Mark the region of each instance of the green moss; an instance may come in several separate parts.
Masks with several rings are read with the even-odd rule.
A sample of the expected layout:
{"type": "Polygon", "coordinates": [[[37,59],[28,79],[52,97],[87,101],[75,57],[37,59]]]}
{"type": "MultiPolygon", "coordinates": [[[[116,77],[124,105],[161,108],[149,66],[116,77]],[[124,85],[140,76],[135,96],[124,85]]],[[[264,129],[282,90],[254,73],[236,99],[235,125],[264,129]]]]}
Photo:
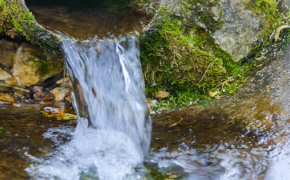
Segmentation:
{"type": "Polygon", "coordinates": [[[2,127],[0,127],[0,134],[5,133],[7,131],[2,127]]]}
{"type": "Polygon", "coordinates": [[[271,44],[270,34],[278,27],[287,23],[286,20],[281,12],[279,11],[278,6],[276,0],[248,0],[245,2],[246,8],[253,9],[255,14],[259,16],[263,16],[262,20],[266,27],[265,28],[264,32],[261,34],[260,39],[263,43],[264,46],[271,44]]]}
{"type": "Polygon", "coordinates": [[[13,38],[17,35],[24,36],[30,43],[35,44],[43,48],[52,55],[60,55],[60,51],[58,39],[52,35],[44,29],[38,25],[32,13],[26,10],[22,5],[22,1],[12,0],[0,0],[0,27],[1,27],[0,31],[4,32],[8,35],[13,38]]]}
{"type": "MultiPolygon", "coordinates": [[[[242,61],[239,63],[235,63],[230,55],[225,52],[218,46],[210,35],[212,32],[200,27],[194,23],[189,26],[188,23],[165,10],[159,12],[161,19],[157,21],[153,31],[149,32],[141,37],[141,59],[146,85],[146,95],[150,98],[154,98],[154,94],[160,90],[170,92],[171,96],[163,100],[159,99],[159,104],[152,110],[161,109],[168,109],[184,107],[196,103],[205,102],[211,99],[209,92],[215,92],[221,97],[234,94],[250,78],[249,74],[264,65],[266,61],[242,61]]],[[[262,50],[263,49],[259,49],[256,58],[262,50]]]]}

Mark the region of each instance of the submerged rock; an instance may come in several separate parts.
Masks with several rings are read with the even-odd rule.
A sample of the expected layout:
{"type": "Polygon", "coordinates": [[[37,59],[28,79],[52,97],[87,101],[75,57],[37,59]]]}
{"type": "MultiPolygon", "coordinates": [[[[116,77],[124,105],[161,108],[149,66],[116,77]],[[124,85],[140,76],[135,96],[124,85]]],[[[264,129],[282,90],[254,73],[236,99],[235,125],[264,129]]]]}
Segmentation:
{"type": "Polygon", "coordinates": [[[5,84],[13,86],[15,85],[19,85],[19,84],[16,78],[14,77],[10,77],[5,80],[5,84]]]}
{"type": "Polygon", "coordinates": [[[73,120],[77,119],[77,115],[76,114],[73,110],[67,109],[62,110],[61,108],[53,107],[49,106],[45,106],[40,109],[40,110],[45,116],[50,117],[54,117],[58,120],[73,120]]]}
{"type": "Polygon", "coordinates": [[[13,103],[11,104],[15,103],[15,98],[10,94],[4,93],[0,93],[0,102],[9,103],[13,103]]]}
{"type": "Polygon", "coordinates": [[[63,63],[58,61],[48,60],[47,61],[47,57],[43,55],[43,49],[25,42],[19,47],[17,51],[15,60],[15,64],[13,67],[12,71],[14,76],[18,79],[21,84],[29,86],[39,83],[52,76],[60,73],[63,69],[63,63]]]}

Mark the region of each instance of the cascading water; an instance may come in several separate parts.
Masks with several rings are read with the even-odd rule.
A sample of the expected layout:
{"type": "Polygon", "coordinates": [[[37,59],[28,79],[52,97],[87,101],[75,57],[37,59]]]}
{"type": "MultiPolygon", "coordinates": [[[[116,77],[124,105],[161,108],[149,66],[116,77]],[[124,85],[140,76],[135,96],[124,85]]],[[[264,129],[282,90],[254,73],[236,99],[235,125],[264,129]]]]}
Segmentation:
{"type": "MultiPolygon", "coordinates": [[[[114,179],[136,179],[138,175],[135,172],[134,168],[142,163],[150,145],[151,131],[151,122],[144,92],[144,85],[139,55],[138,40],[133,36],[122,37],[118,40],[110,40],[106,39],[96,42],[77,43],[69,41],[64,41],[62,45],[66,58],[67,67],[71,80],[74,91],[73,96],[75,108],[78,114],[78,124],[73,136],[72,140],[68,143],[59,147],[57,151],[52,153],[44,159],[38,159],[40,164],[32,166],[26,170],[33,176],[42,178],[79,179],[84,176],[93,178],[113,180],[114,179]]],[[[49,136],[48,132],[45,136],[49,136]]]]}

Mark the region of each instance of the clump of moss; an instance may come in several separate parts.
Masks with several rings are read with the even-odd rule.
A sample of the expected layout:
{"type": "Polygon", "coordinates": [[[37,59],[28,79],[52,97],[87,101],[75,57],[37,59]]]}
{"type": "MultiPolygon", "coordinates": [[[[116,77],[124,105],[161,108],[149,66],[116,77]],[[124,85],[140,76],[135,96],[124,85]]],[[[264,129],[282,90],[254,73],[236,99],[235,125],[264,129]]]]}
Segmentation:
{"type": "Polygon", "coordinates": [[[5,133],[7,131],[2,127],[0,127],[0,134],[5,133]]]}
{"type": "Polygon", "coordinates": [[[233,94],[240,85],[246,81],[245,75],[247,64],[242,67],[234,62],[230,55],[223,51],[219,46],[215,44],[214,39],[210,36],[210,32],[205,29],[198,26],[187,26],[177,17],[172,14],[168,15],[164,9],[160,14],[165,17],[153,28],[154,30],[141,37],[141,59],[146,85],[146,93],[148,97],[153,97],[156,92],[161,90],[170,92],[172,96],[165,100],[161,101],[166,107],[181,106],[187,105],[197,100],[201,100],[209,99],[209,91],[218,92],[219,96],[233,94]]]}
{"type": "Polygon", "coordinates": [[[0,32],[4,32],[8,35],[13,38],[17,35],[24,36],[30,43],[35,44],[39,46],[44,48],[46,52],[52,55],[59,55],[61,54],[58,42],[58,38],[54,36],[38,25],[32,13],[23,7],[22,1],[12,0],[0,0],[0,32]]]}

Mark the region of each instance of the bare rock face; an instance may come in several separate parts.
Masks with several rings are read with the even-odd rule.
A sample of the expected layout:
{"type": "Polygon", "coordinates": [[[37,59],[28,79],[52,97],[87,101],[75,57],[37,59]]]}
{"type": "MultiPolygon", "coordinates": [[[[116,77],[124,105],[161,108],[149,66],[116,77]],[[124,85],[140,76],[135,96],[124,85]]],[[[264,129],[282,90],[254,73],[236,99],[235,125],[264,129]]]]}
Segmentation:
{"type": "Polygon", "coordinates": [[[13,66],[16,52],[19,46],[18,44],[12,41],[9,41],[5,39],[1,39],[0,42],[0,63],[7,67],[9,67],[13,66]]]}
{"type": "Polygon", "coordinates": [[[57,61],[47,60],[47,57],[43,55],[43,51],[41,48],[37,47],[25,42],[19,48],[16,53],[15,62],[15,63],[12,70],[13,74],[20,83],[24,85],[30,86],[41,82],[50,77],[60,73],[63,69],[63,62],[59,61],[57,61]]]}
{"type": "Polygon", "coordinates": [[[213,8],[212,9],[213,13],[219,18],[225,22],[222,28],[216,31],[212,36],[223,50],[230,54],[236,62],[247,56],[251,49],[251,44],[257,40],[259,36],[263,31],[266,26],[261,20],[262,17],[258,17],[258,16],[254,14],[252,10],[246,9],[243,3],[243,0],[220,0],[219,5],[213,8]],[[223,11],[222,17],[219,17],[219,12],[223,11]]]}

